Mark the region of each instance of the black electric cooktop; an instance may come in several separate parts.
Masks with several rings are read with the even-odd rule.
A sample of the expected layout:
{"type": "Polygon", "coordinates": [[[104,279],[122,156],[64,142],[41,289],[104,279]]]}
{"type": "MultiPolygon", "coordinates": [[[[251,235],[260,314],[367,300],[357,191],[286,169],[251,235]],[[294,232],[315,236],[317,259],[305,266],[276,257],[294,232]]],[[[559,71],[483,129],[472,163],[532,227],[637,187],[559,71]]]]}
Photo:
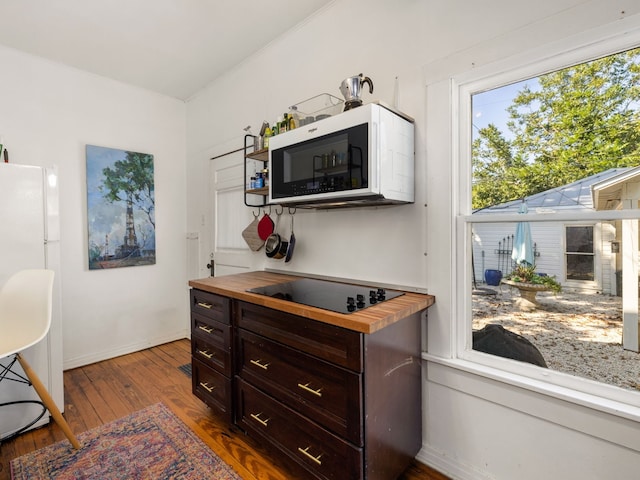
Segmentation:
{"type": "Polygon", "coordinates": [[[255,288],[246,290],[249,292],[286,300],[335,312],[347,314],[367,308],[387,300],[401,296],[405,292],[374,287],[368,287],[321,280],[303,278],[289,282],[255,288]]]}

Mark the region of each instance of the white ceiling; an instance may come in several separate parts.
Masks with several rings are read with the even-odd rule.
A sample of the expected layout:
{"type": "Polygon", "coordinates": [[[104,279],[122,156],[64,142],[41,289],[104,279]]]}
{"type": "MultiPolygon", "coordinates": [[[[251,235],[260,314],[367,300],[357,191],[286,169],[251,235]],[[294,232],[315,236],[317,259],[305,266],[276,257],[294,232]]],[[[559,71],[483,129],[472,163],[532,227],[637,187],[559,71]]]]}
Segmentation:
{"type": "Polygon", "coordinates": [[[221,74],[265,46],[281,34],[304,20],[333,0],[44,0],[0,0],[0,44],[90,72],[174,97],[186,100],[221,74]]]}

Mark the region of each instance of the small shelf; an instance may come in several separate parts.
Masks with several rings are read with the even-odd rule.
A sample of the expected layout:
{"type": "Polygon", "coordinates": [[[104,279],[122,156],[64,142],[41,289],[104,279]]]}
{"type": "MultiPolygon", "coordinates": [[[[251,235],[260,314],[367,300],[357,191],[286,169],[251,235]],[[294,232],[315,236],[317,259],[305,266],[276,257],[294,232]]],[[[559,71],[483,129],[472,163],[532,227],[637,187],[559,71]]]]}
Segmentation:
{"type": "Polygon", "coordinates": [[[268,161],[268,153],[269,151],[267,147],[263,149],[251,152],[246,154],[246,158],[248,158],[254,160],[266,162],[268,161]]]}
{"type": "Polygon", "coordinates": [[[268,187],[261,187],[263,188],[253,189],[248,189],[246,190],[246,194],[259,195],[267,196],[269,192],[269,191],[268,187]]]}
{"type": "MultiPolygon", "coordinates": [[[[265,148],[258,150],[253,150],[254,146],[254,136],[250,134],[246,134],[244,141],[244,176],[245,182],[248,181],[249,176],[247,166],[248,168],[248,161],[251,160],[266,163],[268,162],[268,157],[269,149],[265,148]]],[[[245,183],[244,194],[244,204],[249,207],[262,207],[268,204],[269,189],[268,186],[259,188],[248,188],[245,183]]]]}

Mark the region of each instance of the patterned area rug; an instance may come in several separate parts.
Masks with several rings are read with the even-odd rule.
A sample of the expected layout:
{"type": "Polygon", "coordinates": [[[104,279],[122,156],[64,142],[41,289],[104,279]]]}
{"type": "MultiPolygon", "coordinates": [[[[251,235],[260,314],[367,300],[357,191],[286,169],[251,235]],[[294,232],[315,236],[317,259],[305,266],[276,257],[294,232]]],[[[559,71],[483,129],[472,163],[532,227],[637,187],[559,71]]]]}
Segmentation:
{"type": "Polygon", "coordinates": [[[163,404],[158,403],[128,416],[78,435],[82,448],[77,451],[65,440],[20,457],[11,461],[12,480],[87,480],[91,479],[110,480],[158,480],[163,479],[200,480],[205,479],[240,480],[239,476],[207,447],[198,437],[163,404]]]}
{"type": "Polygon", "coordinates": [[[193,376],[192,375],[192,364],[190,363],[179,366],[178,368],[180,371],[189,377],[193,376]]]}

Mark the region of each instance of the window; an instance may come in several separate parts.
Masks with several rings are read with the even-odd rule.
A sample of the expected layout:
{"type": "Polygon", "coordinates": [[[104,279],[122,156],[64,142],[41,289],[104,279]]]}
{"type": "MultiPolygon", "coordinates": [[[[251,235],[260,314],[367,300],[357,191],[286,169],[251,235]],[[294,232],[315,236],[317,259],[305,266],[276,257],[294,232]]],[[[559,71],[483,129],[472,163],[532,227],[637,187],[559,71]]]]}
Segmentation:
{"type": "Polygon", "coordinates": [[[458,84],[460,115],[461,224],[458,247],[462,257],[470,259],[457,269],[460,278],[467,278],[469,295],[458,305],[466,335],[459,351],[459,357],[554,384],[637,404],[640,387],[640,352],[638,328],[639,311],[622,313],[621,282],[637,282],[637,275],[623,273],[638,271],[638,230],[640,186],[640,47],[616,51],[612,43],[593,46],[494,76],[486,75],[458,84]],[[529,232],[529,256],[518,256],[520,223],[529,232]]]}
{"type": "Polygon", "coordinates": [[[567,280],[579,280],[594,281],[594,251],[593,226],[567,226],[565,235],[566,241],[565,264],[567,280]]]}

